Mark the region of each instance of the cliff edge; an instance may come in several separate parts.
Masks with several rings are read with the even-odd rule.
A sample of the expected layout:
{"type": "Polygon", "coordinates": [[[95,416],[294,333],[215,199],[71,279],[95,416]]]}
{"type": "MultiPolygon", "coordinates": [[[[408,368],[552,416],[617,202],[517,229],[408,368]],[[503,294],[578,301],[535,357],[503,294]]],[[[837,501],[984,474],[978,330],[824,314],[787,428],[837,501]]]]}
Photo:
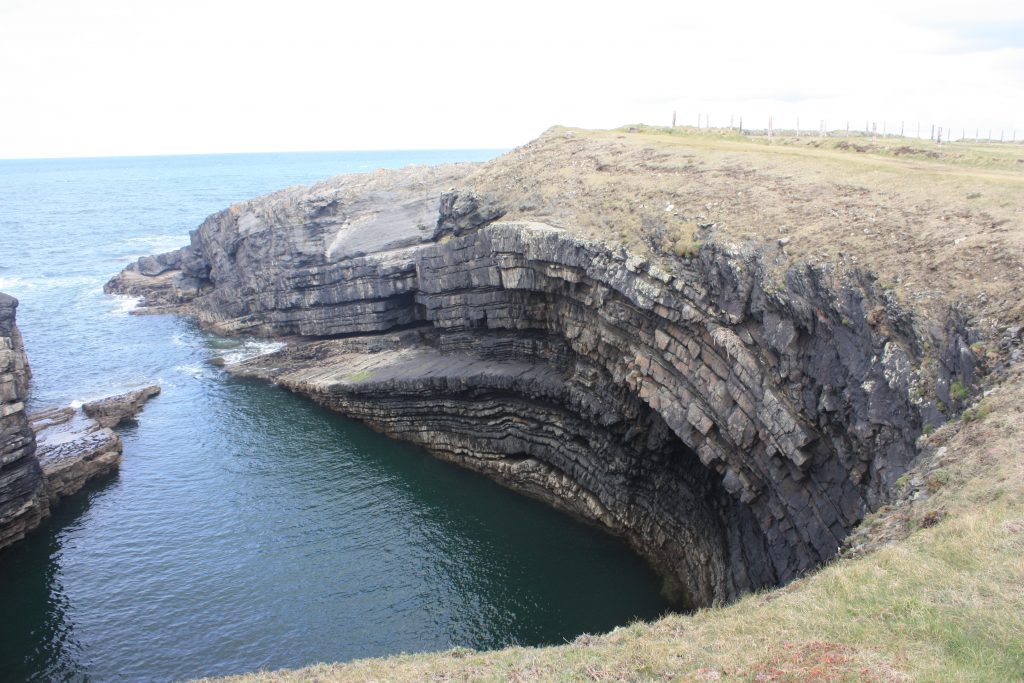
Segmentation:
{"type": "MultiPolygon", "coordinates": [[[[188,313],[213,332],[272,335],[289,341],[283,350],[226,369],[274,381],[345,414],[591,521],[626,539],[660,571],[679,606],[690,608],[724,604],[763,589],[790,584],[846,553],[864,553],[877,539],[850,535],[867,518],[901,538],[917,529],[942,526],[940,507],[922,508],[943,485],[932,485],[930,463],[945,463],[942,441],[957,438],[958,415],[977,420],[983,386],[1017,377],[1024,309],[1014,291],[1024,266],[1021,194],[1024,177],[1013,165],[980,171],[973,156],[907,160],[882,146],[865,155],[833,142],[781,140],[773,147],[743,138],[651,130],[597,132],[553,129],[536,141],[483,165],[381,171],[290,189],[228,207],[193,230],[189,246],[133,263],[107,285],[108,291],[142,296],[149,311],[188,313]]],[[[403,675],[470,670],[425,658],[411,662],[403,675]]],[[[473,658],[511,675],[520,652],[473,658]]],[[[339,677],[386,676],[387,662],[340,670],[339,677]]],[[[809,656],[848,657],[827,643],[808,647],[809,656]]],[[[692,622],[671,622],[666,642],[685,637],[692,622]]],[[[850,652],[848,660],[874,673],[870,654],[850,652]]],[[[932,568],[900,565],[906,576],[918,577],[932,568]]],[[[560,655],[543,653],[536,659],[556,668],[560,655]]],[[[621,678],[595,664],[592,678],[621,678]]],[[[627,636],[600,641],[630,647],[627,636]]],[[[1017,395],[1002,413],[1011,422],[1017,395]]]]}

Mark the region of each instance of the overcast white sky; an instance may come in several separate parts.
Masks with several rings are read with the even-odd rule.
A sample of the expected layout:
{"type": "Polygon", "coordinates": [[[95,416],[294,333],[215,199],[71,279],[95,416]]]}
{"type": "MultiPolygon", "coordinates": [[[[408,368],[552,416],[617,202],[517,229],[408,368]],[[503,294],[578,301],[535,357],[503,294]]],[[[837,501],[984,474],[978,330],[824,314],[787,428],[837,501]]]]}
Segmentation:
{"type": "Polygon", "coordinates": [[[633,122],[668,124],[675,109],[681,123],[695,124],[698,112],[710,113],[712,125],[727,125],[731,115],[761,127],[773,113],[776,126],[814,128],[822,118],[834,129],[876,120],[893,132],[905,119],[908,135],[933,123],[959,130],[991,127],[1024,138],[1024,2],[867,0],[844,2],[694,2],[535,0],[456,2],[275,0],[0,0],[0,158],[316,150],[509,147],[528,141],[553,124],[607,128],[633,122]]]}

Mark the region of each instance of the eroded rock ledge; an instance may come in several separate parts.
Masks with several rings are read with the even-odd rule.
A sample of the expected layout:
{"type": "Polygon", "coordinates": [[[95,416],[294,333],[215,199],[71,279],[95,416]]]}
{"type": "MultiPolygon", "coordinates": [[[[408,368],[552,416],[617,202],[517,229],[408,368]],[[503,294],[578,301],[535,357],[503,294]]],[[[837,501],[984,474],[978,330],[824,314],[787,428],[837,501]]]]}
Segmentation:
{"type": "MultiPolygon", "coordinates": [[[[917,323],[864,272],[793,266],[780,272],[762,250],[706,244],[694,258],[664,258],[655,263],[542,223],[501,222],[501,201],[429,182],[411,183],[409,173],[372,175],[379,201],[354,191],[367,177],[345,178],[236,205],[206,220],[185,249],[136,262],[108,284],[108,291],[145,297],[149,306],[189,313],[213,331],[294,337],[284,350],[230,369],[265,377],[384,431],[602,525],[625,538],[667,577],[679,602],[692,607],[726,601],[746,591],[785,582],[830,558],[865,513],[879,506],[915,456],[915,441],[924,426],[959,408],[951,383],[972,384],[975,364],[965,320],[952,313],[943,325],[917,323]],[[395,206],[416,207],[414,222],[395,214],[395,206]],[[389,238],[381,250],[364,249],[386,231],[389,238]]],[[[459,174],[433,170],[453,183],[459,174]]]]}
{"type": "Polygon", "coordinates": [[[80,490],[91,479],[117,469],[122,457],[122,441],[111,428],[138,413],[147,399],[161,392],[156,385],[83,405],[81,410],[70,407],[52,409],[29,415],[24,411],[31,373],[15,317],[18,301],[0,292],[0,549],[19,540],[41,523],[60,500],[80,490]]]}

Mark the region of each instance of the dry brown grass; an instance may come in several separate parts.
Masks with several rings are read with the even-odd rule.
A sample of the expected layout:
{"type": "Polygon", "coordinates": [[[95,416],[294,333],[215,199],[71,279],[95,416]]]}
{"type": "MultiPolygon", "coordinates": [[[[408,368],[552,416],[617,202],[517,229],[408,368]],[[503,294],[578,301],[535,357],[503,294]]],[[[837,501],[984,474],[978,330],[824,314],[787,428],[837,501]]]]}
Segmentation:
{"type": "Polygon", "coordinates": [[[1024,320],[1024,302],[1015,292],[1024,274],[1024,144],[945,145],[936,159],[931,144],[889,137],[875,146],[861,138],[862,152],[841,148],[845,139],[781,138],[769,147],[764,138],[646,129],[639,133],[558,129],[482,167],[466,183],[498,197],[514,210],[509,218],[544,220],[592,238],[624,243],[635,251],[647,253],[705,241],[763,243],[778,251],[780,264],[803,261],[869,268],[913,307],[924,313],[944,311],[951,300],[966,301],[980,316],[1004,323],[1024,320]],[[905,146],[925,153],[898,153],[905,146]]]}

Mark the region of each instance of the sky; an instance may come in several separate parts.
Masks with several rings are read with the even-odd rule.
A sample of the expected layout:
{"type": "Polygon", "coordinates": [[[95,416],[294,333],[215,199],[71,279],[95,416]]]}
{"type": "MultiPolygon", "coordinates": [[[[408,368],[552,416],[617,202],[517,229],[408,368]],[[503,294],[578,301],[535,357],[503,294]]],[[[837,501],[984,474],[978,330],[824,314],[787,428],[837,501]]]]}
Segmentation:
{"type": "Polygon", "coordinates": [[[933,123],[949,131],[1024,137],[1024,2],[886,0],[794,2],[534,0],[453,2],[306,0],[0,0],[0,158],[19,158],[321,150],[508,148],[527,142],[554,124],[605,129],[636,122],[668,126],[675,111],[679,125],[739,123],[763,128],[771,114],[775,127],[817,129],[823,119],[831,129],[863,128],[868,121],[887,131],[929,135],[933,123]]]}

